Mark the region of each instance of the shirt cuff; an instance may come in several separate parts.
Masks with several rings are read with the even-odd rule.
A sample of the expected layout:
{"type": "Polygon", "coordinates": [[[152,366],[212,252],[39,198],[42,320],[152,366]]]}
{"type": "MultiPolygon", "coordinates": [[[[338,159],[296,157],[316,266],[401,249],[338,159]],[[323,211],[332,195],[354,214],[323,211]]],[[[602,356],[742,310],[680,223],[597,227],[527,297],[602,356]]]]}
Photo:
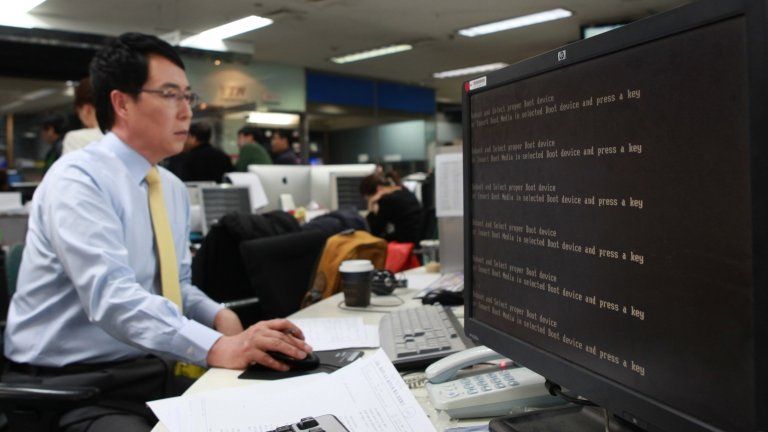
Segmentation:
{"type": "Polygon", "coordinates": [[[193,319],[213,329],[216,315],[219,311],[226,307],[222,304],[216,302],[209,298],[204,298],[195,306],[195,316],[191,317],[193,319]]]}
{"type": "Polygon", "coordinates": [[[222,335],[222,334],[198,322],[191,320],[185,318],[185,323],[172,339],[173,351],[183,359],[201,366],[207,366],[207,355],[213,345],[222,335]]]}

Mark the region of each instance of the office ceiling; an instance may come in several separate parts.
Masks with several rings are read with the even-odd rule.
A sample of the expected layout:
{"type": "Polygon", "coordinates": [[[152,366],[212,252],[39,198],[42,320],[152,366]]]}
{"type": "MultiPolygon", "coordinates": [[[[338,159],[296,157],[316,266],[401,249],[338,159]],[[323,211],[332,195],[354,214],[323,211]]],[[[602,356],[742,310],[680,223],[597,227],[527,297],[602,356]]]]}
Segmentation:
{"type": "Polygon", "coordinates": [[[581,25],[631,21],[684,4],[685,0],[323,0],[60,0],[47,0],[32,11],[32,16],[48,29],[112,36],[128,31],[140,31],[159,35],[179,31],[182,37],[252,14],[273,18],[275,24],[230,39],[251,53],[255,60],[300,66],[325,71],[424,85],[437,89],[438,101],[459,102],[461,78],[441,80],[431,78],[434,72],[496,62],[512,63],[579,39],[581,25]],[[566,19],[474,38],[457,35],[457,29],[555,8],[562,7],[571,10],[575,15],[566,19]],[[331,63],[330,57],[388,45],[397,43],[414,44],[413,51],[342,65],[331,63]]]}

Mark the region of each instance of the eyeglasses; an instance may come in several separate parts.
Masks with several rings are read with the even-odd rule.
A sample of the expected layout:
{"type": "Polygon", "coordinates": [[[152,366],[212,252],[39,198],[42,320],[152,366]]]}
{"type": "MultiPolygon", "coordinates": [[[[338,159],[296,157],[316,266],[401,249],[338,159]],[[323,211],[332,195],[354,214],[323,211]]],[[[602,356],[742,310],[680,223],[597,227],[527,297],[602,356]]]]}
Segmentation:
{"type": "Polygon", "coordinates": [[[192,92],[184,92],[179,89],[173,88],[167,88],[163,89],[141,89],[140,92],[151,93],[158,95],[165,100],[170,102],[174,100],[177,104],[186,101],[191,106],[195,106],[199,101],[199,94],[192,92]]]}

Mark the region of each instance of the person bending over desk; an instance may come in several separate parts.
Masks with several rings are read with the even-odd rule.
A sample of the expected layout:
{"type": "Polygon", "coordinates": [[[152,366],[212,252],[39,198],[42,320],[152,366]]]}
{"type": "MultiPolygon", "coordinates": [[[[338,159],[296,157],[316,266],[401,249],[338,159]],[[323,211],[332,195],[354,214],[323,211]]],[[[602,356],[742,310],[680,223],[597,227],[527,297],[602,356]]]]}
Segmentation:
{"type": "Polygon", "coordinates": [[[366,200],[368,205],[368,211],[367,220],[372,234],[384,238],[388,241],[419,243],[422,227],[422,209],[416,197],[410,191],[379,173],[374,173],[362,179],[360,185],[360,192],[366,200]]]}
{"type": "Polygon", "coordinates": [[[90,68],[99,125],[108,134],[97,144],[65,156],[47,173],[34,198],[17,289],[10,306],[5,337],[5,354],[9,361],[3,376],[4,381],[65,385],[96,386],[102,390],[98,404],[66,413],[60,422],[69,430],[108,431],[150,430],[154,420],[143,402],[169,395],[166,389],[172,371],[190,371],[189,365],[168,367],[168,357],[197,365],[241,369],[256,363],[279,370],[289,369],[266,353],[274,350],[302,360],[311,349],[298,328],[287,320],[263,321],[245,330],[236,315],[210,299],[190,283],[189,210],[187,193],[183,183],[156,163],[180,151],[186,139],[196,97],[190,90],[183,63],[171,46],[153,36],[128,32],[95,55],[90,68]]]}

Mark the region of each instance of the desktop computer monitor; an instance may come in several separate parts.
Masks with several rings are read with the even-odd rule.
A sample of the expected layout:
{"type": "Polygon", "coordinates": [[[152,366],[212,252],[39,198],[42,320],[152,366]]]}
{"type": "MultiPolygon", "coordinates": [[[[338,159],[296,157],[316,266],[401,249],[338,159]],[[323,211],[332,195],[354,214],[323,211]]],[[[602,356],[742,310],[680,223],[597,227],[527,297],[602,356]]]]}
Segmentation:
{"type": "Polygon", "coordinates": [[[201,201],[202,229],[202,234],[206,235],[212,226],[217,223],[220,218],[229,213],[235,212],[245,214],[250,214],[251,208],[249,189],[246,187],[228,186],[204,186],[200,187],[201,201]]]}
{"type": "MultiPolygon", "coordinates": [[[[355,177],[361,179],[366,176],[372,174],[376,168],[376,164],[342,164],[338,165],[320,165],[312,166],[311,171],[311,199],[325,209],[335,210],[339,209],[340,202],[338,198],[336,191],[348,189],[350,178],[355,177]],[[342,180],[343,185],[341,189],[337,188],[334,190],[334,182],[331,180],[334,175],[338,177],[343,177],[347,180],[342,180]]],[[[359,196],[359,181],[358,183],[357,195],[359,196]]],[[[344,198],[340,203],[344,204],[344,198]]]]}
{"type": "Polygon", "coordinates": [[[189,200],[190,206],[197,206],[201,205],[201,188],[206,187],[216,186],[216,182],[200,181],[190,181],[188,182],[184,182],[188,192],[189,196],[189,200]]]}
{"type": "Polygon", "coordinates": [[[470,338],[511,358],[647,431],[768,431],[768,263],[766,259],[768,172],[767,5],[766,0],[697,2],[567,46],[466,82],[463,89],[465,196],[465,331],[470,338]]]}
{"type": "Polygon", "coordinates": [[[291,195],[296,206],[306,206],[310,200],[310,166],[262,165],[249,165],[248,171],[258,175],[269,203],[258,211],[265,212],[281,209],[280,202],[280,195],[285,194],[291,195]]]}
{"type": "Polygon", "coordinates": [[[358,211],[366,211],[368,206],[366,199],[360,194],[360,184],[363,178],[372,173],[365,174],[345,172],[331,173],[331,192],[330,190],[331,202],[330,209],[334,210],[343,209],[358,211]]]}

